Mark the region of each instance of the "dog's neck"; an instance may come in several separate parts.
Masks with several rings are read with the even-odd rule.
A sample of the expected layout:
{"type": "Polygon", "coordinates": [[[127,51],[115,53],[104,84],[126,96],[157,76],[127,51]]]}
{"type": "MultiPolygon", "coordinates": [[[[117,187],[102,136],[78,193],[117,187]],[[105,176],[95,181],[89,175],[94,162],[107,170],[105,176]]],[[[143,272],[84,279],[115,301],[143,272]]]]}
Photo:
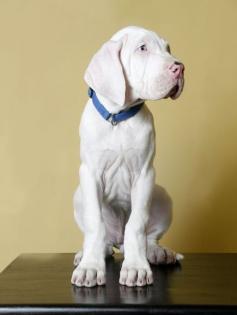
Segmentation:
{"type": "Polygon", "coordinates": [[[96,92],[96,94],[99,100],[107,110],[108,111],[113,114],[117,114],[119,112],[128,108],[136,105],[140,103],[141,103],[142,100],[134,96],[133,97],[129,97],[131,98],[125,102],[127,103],[122,106],[118,104],[115,103],[107,98],[96,92]]]}

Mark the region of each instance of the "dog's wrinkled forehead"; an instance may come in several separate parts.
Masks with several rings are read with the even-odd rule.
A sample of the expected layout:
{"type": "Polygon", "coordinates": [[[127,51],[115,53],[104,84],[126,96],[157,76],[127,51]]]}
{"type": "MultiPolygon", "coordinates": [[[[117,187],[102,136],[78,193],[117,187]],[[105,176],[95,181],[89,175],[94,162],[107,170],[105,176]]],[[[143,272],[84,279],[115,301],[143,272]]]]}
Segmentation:
{"type": "Polygon", "coordinates": [[[154,48],[158,48],[160,50],[164,50],[168,46],[168,42],[164,39],[159,36],[154,32],[140,27],[134,26],[130,26],[124,28],[120,30],[111,37],[111,40],[116,41],[118,41],[126,37],[127,42],[135,47],[140,44],[149,42],[149,44],[154,46],[154,48]]]}

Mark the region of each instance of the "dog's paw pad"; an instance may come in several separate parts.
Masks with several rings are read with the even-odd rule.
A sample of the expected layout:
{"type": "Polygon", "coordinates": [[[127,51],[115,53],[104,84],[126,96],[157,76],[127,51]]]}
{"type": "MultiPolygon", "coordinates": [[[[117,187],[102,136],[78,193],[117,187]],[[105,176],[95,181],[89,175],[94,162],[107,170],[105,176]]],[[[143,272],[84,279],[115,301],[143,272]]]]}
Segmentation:
{"type": "Polygon", "coordinates": [[[75,285],[80,287],[83,286],[88,287],[92,287],[97,285],[101,285],[105,284],[105,272],[101,270],[97,270],[92,268],[89,269],[77,267],[73,272],[71,280],[71,283],[75,285]]]}
{"type": "Polygon", "coordinates": [[[71,280],[71,283],[76,285],[77,286],[83,286],[85,279],[86,275],[86,271],[85,269],[77,268],[73,271],[73,272],[71,280]]]}
{"type": "Polygon", "coordinates": [[[129,287],[139,286],[143,286],[147,285],[152,284],[153,281],[152,274],[151,270],[148,268],[122,268],[120,272],[120,276],[119,283],[123,285],[125,285],[129,287]]]}

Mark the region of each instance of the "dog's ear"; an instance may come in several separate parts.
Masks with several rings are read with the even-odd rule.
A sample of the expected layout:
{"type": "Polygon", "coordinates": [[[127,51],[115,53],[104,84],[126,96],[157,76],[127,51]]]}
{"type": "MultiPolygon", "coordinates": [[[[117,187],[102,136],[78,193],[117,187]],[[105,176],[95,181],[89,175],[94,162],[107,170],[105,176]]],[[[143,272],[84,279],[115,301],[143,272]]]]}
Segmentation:
{"type": "Polygon", "coordinates": [[[86,70],[84,78],[87,84],[94,90],[103,96],[109,99],[115,103],[123,106],[125,102],[126,84],[123,71],[122,65],[120,59],[120,53],[123,45],[123,41],[111,41],[106,42],[93,57],[87,69],[86,70]]]}

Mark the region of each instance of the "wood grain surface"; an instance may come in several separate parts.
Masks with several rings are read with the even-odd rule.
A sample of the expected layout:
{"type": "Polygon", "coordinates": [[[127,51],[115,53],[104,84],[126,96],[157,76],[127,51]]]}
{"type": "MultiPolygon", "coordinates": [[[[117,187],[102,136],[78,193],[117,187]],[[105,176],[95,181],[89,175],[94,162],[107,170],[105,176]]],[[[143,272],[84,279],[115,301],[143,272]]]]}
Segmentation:
{"type": "Polygon", "coordinates": [[[152,266],[154,277],[154,284],[150,286],[130,288],[118,284],[119,274],[123,257],[117,255],[108,259],[106,264],[107,272],[106,285],[89,288],[79,288],[71,285],[70,280],[73,267],[73,254],[23,254],[16,258],[0,275],[0,314],[119,314],[123,313],[148,314],[237,314],[237,291],[236,287],[237,275],[237,254],[186,254],[182,263],[172,266],[152,266]]]}

